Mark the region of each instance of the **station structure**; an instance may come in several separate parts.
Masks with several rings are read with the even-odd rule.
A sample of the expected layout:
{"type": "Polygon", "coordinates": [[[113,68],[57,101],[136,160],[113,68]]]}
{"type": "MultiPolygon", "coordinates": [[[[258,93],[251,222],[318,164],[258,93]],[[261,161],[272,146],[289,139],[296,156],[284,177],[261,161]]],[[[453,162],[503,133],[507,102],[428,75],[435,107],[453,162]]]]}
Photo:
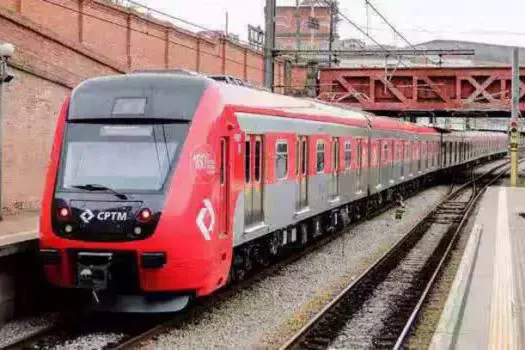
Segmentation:
{"type": "Polygon", "coordinates": [[[525,188],[498,186],[490,187],[483,197],[460,264],[438,324],[431,341],[430,349],[521,349],[525,343],[525,318],[523,313],[525,302],[525,294],[523,290],[525,283],[525,237],[523,228],[525,223],[525,188]]]}

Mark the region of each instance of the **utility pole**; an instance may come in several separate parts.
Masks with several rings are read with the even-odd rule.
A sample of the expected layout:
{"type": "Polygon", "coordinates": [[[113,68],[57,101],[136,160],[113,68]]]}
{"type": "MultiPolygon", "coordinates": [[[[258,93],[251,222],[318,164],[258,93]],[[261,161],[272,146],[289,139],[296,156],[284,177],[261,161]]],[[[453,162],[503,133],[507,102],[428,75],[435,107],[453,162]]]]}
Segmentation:
{"type": "Polygon", "coordinates": [[[225,14],[225,35],[228,36],[228,29],[229,23],[228,12],[226,9],[225,14]]]}
{"type": "MultiPolygon", "coordinates": [[[[296,0],[296,11],[295,15],[296,19],[296,50],[301,50],[300,40],[301,22],[301,17],[299,5],[299,0],[296,0]]],[[[296,57],[296,63],[300,62],[299,61],[299,53],[297,53],[295,57],[296,57]]]]}
{"type": "Polygon", "coordinates": [[[3,218],[2,209],[2,170],[3,154],[2,150],[3,146],[3,109],[5,92],[3,87],[8,83],[14,79],[13,75],[9,74],[7,64],[8,60],[13,56],[15,49],[13,45],[8,43],[4,44],[0,44],[0,220],[4,219],[3,218]]]}
{"type": "Polygon", "coordinates": [[[518,164],[517,153],[519,141],[520,129],[518,120],[520,113],[519,105],[520,91],[520,80],[519,57],[519,50],[516,46],[512,51],[512,98],[510,132],[510,144],[511,170],[511,186],[517,186],[518,170],[518,164]]]}
{"type": "Polygon", "coordinates": [[[335,13],[334,4],[334,0],[330,1],[330,17],[329,36],[329,46],[328,48],[330,53],[329,56],[329,64],[328,62],[330,69],[332,66],[332,48],[334,37],[333,33],[334,27],[333,23],[334,19],[334,11],[335,13]]]}
{"type": "Polygon", "coordinates": [[[265,87],[269,88],[273,93],[274,89],[274,62],[273,51],[275,47],[275,22],[276,4],[276,0],[266,0],[265,13],[265,42],[264,59],[265,63],[264,76],[264,83],[265,87]]]}

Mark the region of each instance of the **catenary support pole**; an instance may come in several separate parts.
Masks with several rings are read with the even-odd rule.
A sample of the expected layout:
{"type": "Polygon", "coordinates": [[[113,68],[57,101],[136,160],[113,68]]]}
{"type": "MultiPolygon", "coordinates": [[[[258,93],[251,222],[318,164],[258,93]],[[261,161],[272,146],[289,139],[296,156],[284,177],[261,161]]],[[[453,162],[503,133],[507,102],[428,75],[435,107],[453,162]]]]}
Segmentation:
{"type": "Polygon", "coordinates": [[[264,76],[264,83],[265,87],[269,88],[273,93],[274,89],[274,62],[273,51],[275,47],[275,20],[276,0],[266,0],[265,13],[265,42],[264,59],[265,63],[264,76]]]}
{"type": "MultiPolygon", "coordinates": [[[[518,120],[520,112],[519,108],[520,88],[519,56],[519,48],[513,48],[512,53],[512,104],[511,125],[515,122],[518,126],[518,135],[521,130],[520,124],[518,120]]],[[[512,131],[511,129],[510,145],[511,167],[511,186],[517,186],[518,170],[518,161],[517,152],[519,139],[516,135],[512,135],[512,131]]]]}
{"type": "Polygon", "coordinates": [[[329,67],[332,67],[332,61],[333,57],[332,54],[334,35],[334,22],[333,24],[334,18],[334,13],[335,7],[334,0],[330,1],[330,13],[329,34],[329,44],[328,42],[329,47],[328,49],[330,53],[329,56],[329,64],[328,62],[329,67]]]}
{"type": "MultiPolygon", "coordinates": [[[[295,49],[297,50],[301,50],[300,32],[301,30],[301,16],[299,6],[299,0],[296,0],[296,5],[295,16],[296,24],[295,22],[296,28],[296,34],[295,32],[296,38],[296,45],[295,49]]],[[[297,52],[295,56],[296,63],[300,62],[299,61],[299,52],[297,52]]]]}

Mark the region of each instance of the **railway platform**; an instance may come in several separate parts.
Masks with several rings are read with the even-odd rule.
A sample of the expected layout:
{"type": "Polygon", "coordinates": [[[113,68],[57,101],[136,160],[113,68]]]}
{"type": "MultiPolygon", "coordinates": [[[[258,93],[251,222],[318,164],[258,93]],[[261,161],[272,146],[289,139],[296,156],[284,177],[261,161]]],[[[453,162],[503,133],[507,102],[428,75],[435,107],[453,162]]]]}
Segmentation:
{"type": "Polygon", "coordinates": [[[36,211],[32,212],[26,212],[10,216],[4,216],[4,220],[0,222],[0,257],[3,256],[18,252],[21,249],[23,249],[27,242],[36,242],[38,235],[38,226],[39,212],[36,211]]]}
{"type": "Polygon", "coordinates": [[[491,187],[483,196],[466,248],[438,325],[431,342],[430,349],[521,349],[525,348],[525,201],[525,188],[491,187]]]}
{"type": "Polygon", "coordinates": [[[21,314],[33,308],[40,290],[39,286],[40,280],[38,266],[36,262],[38,243],[38,226],[39,212],[26,212],[15,215],[4,216],[4,220],[0,222],[0,328],[3,323],[14,318],[16,314],[21,314]]]}

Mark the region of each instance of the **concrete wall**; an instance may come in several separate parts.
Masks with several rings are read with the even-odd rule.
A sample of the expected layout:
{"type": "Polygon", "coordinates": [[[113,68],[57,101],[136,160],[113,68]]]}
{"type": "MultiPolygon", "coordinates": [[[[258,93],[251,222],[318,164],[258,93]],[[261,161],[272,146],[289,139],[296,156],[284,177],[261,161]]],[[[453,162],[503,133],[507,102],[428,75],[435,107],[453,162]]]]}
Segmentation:
{"type": "Polygon", "coordinates": [[[29,315],[47,306],[48,289],[44,282],[36,260],[37,241],[33,240],[14,246],[0,248],[0,326],[4,323],[14,318],[29,315]]]}
{"type": "MultiPolygon", "coordinates": [[[[260,53],[221,37],[216,40],[202,37],[172,25],[99,0],[1,0],[0,5],[0,42],[12,42],[18,50],[10,63],[16,79],[7,87],[8,97],[4,124],[3,199],[3,212],[39,207],[57,113],[64,98],[76,84],[90,77],[122,73],[136,69],[153,68],[185,68],[209,74],[230,74],[259,85],[263,83],[263,58],[260,53]]],[[[284,85],[284,64],[277,61],[275,73],[275,85],[284,85]]]]}

